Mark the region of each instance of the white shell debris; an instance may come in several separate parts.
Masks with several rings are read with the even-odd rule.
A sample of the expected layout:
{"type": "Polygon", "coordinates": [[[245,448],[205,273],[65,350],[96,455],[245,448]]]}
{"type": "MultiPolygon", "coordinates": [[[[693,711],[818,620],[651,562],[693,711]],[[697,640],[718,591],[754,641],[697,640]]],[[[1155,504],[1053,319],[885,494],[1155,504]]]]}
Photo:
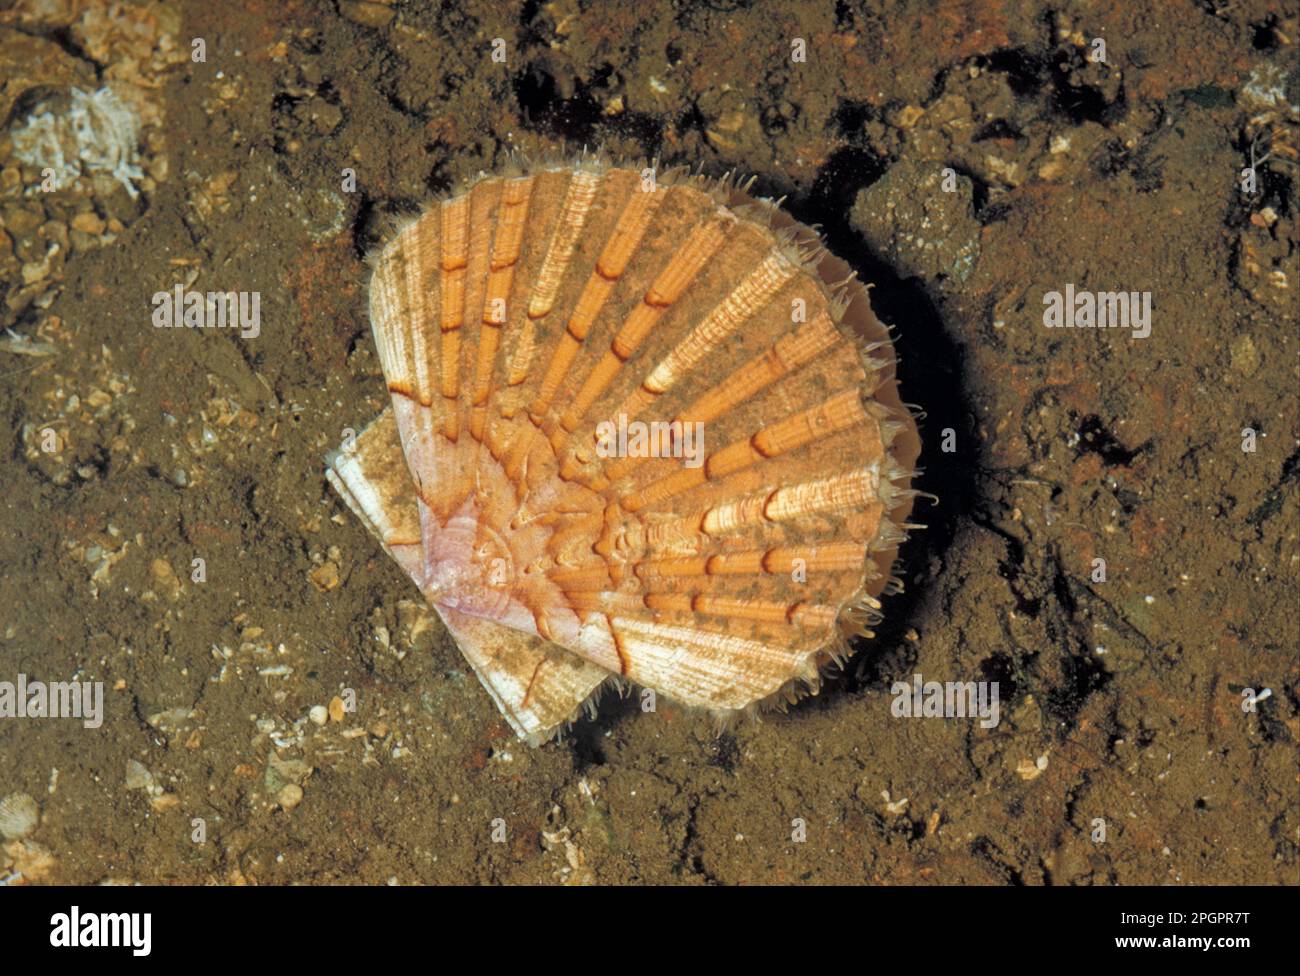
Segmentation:
{"type": "Polygon", "coordinates": [[[11,133],[15,155],[25,164],[53,170],[61,184],[74,181],[84,174],[106,173],[122,184],[133,200],[139,195],[135,183],[145,175],[139,166],[140,120],[134,109],[107,86],[90,93],[73,86],[66,94],[60,93],[42,102],[11,133]]]}

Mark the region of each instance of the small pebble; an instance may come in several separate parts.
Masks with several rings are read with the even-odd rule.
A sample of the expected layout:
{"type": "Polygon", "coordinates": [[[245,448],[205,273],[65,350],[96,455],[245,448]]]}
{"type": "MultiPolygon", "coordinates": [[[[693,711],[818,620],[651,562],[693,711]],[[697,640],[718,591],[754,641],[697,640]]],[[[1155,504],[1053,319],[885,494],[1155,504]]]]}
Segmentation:
{"type": "Polygon", "coordinates": [[[304,794],[302,788],[296,784],[291,783],[284,786],[280,791],[278,795],[278,803],[285,811],[291,811],[302,802],[304,794]]]}
{"type": "Polygon", "coordinates": [[[1045,766],[1040,766],[1036,761],[1025,758],[1020,760],[1016,767],[1016,772],[1022,780],[1031,781],[1039,777],[1042,773],[1045,766]]]}
{"type": "Polygon", "coordinates": [[[143,789],[147,790],[153,786],[154,782],[152,773],[141,763],[137,760],[132,759],[127,761],[124,785],[127,790],[143,789]]]}
{"type": "Polygon", "coordinates": [[[321,592],[327,592],[337,587],[340,581],[339,574],[339,568],[333,561],[328,561],[314,568],[309,574],[309,578],[313,585],[321,592]]]}
{"type": "Polygon", "coordinates": [[[1246,376],[1250,376],[1257,372],[1261,363],[1261,357],[1249,335],[1241,335],[1232,340],[1230,345],[1231,365],[1234,370],[1246,376]]]}
{"type": "Polygon", "coordinates": [[[180,799],[175,793],[165,793],[151,797],[150,802],[151,806],[154,811],[160,813],[168,811],[177,808],[180,804],[180,799]]]}
{"type": "Polygon", "coordinates": [[[87,234],[98,236],[104,232],[106,226],[104,221],[92,211],[86,211],[76,215],[71,222],[72,227],[87,234]]]}
{"type": "Polygon", "coordinates": [[[339,7],[340,13],[347,19],[364,26],[377,29],[386,26],[393,18],[395,13],[384,0],[341,0],[339,7]]]}

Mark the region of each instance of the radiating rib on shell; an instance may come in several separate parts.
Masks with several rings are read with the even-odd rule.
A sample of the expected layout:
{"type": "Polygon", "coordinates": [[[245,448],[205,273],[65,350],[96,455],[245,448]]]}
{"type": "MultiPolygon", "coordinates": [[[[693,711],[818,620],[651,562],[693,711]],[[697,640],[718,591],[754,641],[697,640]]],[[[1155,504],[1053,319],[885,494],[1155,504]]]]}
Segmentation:
{"type": "MultiPolygon", "coordinates": [[[[510,176],[486,176],[461,195],[433,206],[394,237],[376,258],[370,313],[417,508],[424,571],[417,580],[435,606],[450,608],[462,636],[487,623],[553,642],[575,659],[645,684],[678,700],[724,712],[783,695],[794,681],[815,687],[817,673],[884,587],[911,500],[905,485],[919,448],[914,424],[896,394],[888,334],[873,317],[864,291],[839,260],[823,251],[814,232],[730,184],[670,173],[648,186],[637,172],[588,161],[510,176]],[[701,457],[604,457],[597,424],[627,422],[704,424],[701,457]]],[[[680,426],[659,444],[679,453],[686,439],[680,426]]]]}

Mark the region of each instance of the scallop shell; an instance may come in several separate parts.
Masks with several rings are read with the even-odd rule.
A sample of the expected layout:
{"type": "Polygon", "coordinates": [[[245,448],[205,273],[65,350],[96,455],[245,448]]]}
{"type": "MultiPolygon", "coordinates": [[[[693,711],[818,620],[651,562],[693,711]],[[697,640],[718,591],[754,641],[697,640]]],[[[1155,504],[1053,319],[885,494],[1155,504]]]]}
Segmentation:
{"type": "Polygon", "coordinates": [[[6,840],[22,839],[34,832],[39,823],[40,815],[39,806],[30,795],[23,793],[13,793],[0,800],[0,837],[6,840]]]}
{"type": "Polygon", "coordinates": [[[910,510],[919,435],[896,389],[892,344],[846,264],[823,249],[816,232],[736,184],[673,171],[661,175],[589,159],[483,178],[404,224],[373,258],[369,314],[392,404],[347,450],[330,457],[329,480],[431,602],[513,729],[535,745],[573,719],[605,681],[630,682],[724,718],[760,703],[780,703],[818,687],[821,666],[847,653],[847,636],[871,631],[910,510]]]}

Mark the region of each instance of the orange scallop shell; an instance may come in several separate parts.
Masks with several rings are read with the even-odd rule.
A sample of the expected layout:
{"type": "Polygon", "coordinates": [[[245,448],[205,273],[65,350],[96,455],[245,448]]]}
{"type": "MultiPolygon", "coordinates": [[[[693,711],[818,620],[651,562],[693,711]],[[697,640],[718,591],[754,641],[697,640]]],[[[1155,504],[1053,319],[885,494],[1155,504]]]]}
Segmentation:
{"type": "Polygon", "coordinates": [[[369,314],[393,405],[359,436],[354,449],[330,457],[329,480],[432,603],[503,714],[521,737],[536,745],[572,719],[603,683],[620,679],[724,716],[819,686],[819,669],[875,620],[915,492],[908,487],[920,445],[916,428],[896,389],[892,344],[846,264],[823,249],[815,231],[732,183],[674,171],[662,174],[587,160],[483,178],[400,227],[373,259],[369,314]]]}

